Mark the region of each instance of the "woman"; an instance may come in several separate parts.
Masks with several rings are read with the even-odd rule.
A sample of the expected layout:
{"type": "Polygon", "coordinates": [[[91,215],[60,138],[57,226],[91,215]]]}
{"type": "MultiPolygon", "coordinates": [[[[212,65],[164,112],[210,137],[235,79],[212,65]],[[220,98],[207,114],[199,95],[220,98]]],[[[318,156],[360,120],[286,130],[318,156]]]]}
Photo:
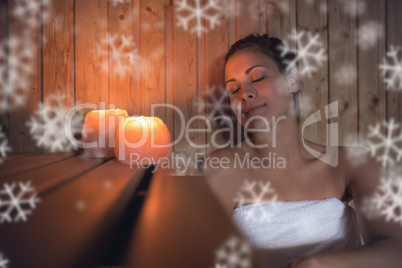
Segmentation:
{"type": "Polygon", "coordinates": [[[363,201],[374,193],[383,172],[380,164],[367,155],[368,159],[364,165],[356,166],[347,161],[346,148],[320,146],[303,139],[298,122],[298,108],[297,95],[302,86],[301,78],[296,66],[290,65],[296,57],[290,52],[283,55],[281,48],[283,44],[279,39],[266,36],[250,35],[233,44],[225,59],[225,85],[230,98],[231,106],[239,121],[248,131],[248,138],[236,146],[217,150],[207,157],[203,167],[208,177],[208,182],[241,232],[257,249],[270,267],[401,267],[402,263],[402,234],[400,226],[382,218],[368,219],[362,211],[363,201]],[[264,198],[257,195],[256,186],[263,187],[270,197],[264,198]],[[346,204],[353,198],[357,214],[346,204]],[[356,220],[365,245],[360,247],[359,233],[357,227],[356,220]],[[252,198],[246,198],[241,189],[247,190],[252,198]],[[319,157],[312,155],[312,150],[321,153],[319,157]],[[273,165],[275,159],[282,164],[273,165]]]}

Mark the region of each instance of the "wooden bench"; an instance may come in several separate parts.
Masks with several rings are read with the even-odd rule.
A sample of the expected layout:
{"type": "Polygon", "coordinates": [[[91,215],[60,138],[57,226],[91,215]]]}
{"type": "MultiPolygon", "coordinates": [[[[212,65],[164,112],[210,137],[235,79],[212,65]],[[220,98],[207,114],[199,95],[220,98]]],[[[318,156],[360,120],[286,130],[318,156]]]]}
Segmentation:
{"type": "MultiPolygon", "coordinates": [[[[85,155],[65,154],[46,154],[40,155],[20,154],[9,157],[0,167],[0,191],[4,190],[6,185],[15,185],[14,193],[17,194],[18,184],[30,182],[40,200],[25,221],[6,221],[0,224],[0,254],[9,261],[9,267],[70,267],[104,267],[113,266],[136,267],[214,267],[216,249],[229,237],[237,233],[229,218],[224,212],[202,176],[172,176],[172,170],[157,170],[153,175],[154,167],[132,169],[113,159],[89,159],[85,155]]],[[[4,211],[5,196],[3,192],[0,197],[3,202],[0,212],[4,211]]]]}

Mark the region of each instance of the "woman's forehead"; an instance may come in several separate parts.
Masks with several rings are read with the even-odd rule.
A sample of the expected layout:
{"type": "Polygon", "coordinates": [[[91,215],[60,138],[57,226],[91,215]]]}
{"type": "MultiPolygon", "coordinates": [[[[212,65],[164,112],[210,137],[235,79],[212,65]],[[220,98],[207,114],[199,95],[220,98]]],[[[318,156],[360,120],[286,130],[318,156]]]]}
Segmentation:
{"type": "Polygon", "coordinates": [[[225,76],[232,75],[239,73],[243,74],[250,68],[254,66],[258,65],[264,68],[277,70],[279,71],[274,61],[268,56],[261,52],[254,51],[249,49],[243,49],[232,55],[228,60],[226,64],[225,71],[225,76]]]}

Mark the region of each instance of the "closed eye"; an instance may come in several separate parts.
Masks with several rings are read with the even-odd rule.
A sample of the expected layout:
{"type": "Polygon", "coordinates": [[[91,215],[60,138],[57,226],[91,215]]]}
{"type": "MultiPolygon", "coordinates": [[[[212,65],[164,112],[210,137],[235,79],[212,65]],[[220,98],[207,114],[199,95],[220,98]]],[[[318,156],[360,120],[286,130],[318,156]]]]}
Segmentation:
{"type": "Polygon", "coordinates": [[[229,94],[233,95],[241,89],[239,88],[236,89],[229,94]]]}
{"type": "Polygon", "coordinates": [[[266,77],[263,77],[259,78],[255,80],[251,81],[253,82],[257,82],[262,80],[266,77]]]}

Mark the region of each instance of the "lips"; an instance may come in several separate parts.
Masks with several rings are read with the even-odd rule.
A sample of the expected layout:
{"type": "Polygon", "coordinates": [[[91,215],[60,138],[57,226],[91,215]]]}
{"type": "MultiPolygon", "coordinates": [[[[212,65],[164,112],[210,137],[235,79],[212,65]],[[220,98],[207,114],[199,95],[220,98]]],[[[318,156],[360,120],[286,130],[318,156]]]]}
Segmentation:
{"type": "Polygon", "coordinates": [[[246,109],[245,114],[247,116],[252,114],[258,110],[266,106],[266,104],[261,104],[263,105],[258,105],[252,106],[246,109]]]}

